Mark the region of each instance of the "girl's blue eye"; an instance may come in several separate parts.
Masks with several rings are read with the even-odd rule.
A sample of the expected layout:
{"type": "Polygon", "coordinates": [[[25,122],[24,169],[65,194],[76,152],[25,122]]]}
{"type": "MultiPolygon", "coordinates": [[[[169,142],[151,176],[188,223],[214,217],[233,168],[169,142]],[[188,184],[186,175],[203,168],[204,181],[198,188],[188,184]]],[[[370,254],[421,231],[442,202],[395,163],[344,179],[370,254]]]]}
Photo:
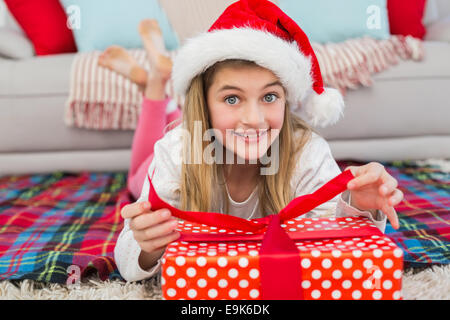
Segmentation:
{"type": "Polygon", "coordinates": [[[226,98],[225,97],[225,102],[226,102],[231,105],[234,105],[238,103],[239,99],[235,96],[230,96],[226,98]]]}
{"type": "Polygon", "coordinates": [[[264,101],[268,103],[271,103],[275,101],[278,97],[274,94],[268,94],[264,96],[264,101]],[[267,99],[268,98],[270,99],[267,99]]]}

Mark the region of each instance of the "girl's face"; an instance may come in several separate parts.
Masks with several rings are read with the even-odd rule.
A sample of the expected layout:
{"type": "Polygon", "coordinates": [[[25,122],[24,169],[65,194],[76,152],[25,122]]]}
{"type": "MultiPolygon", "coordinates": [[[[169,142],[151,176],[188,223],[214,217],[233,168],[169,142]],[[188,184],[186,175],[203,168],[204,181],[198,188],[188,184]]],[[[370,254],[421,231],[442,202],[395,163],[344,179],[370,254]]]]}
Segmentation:
{"type": "Polygon", "coordinates": [[[280,81],[270,70],[257,66],[241,66],[237,67],[222,67],[215,73],[213,81],[207,92],[207,102],[212,126],[220,142],[229,150],[239,157],[246,160],[255,160],[263,156],[279,134],[283,124],[286,100],[285,93],[280,81]]]}

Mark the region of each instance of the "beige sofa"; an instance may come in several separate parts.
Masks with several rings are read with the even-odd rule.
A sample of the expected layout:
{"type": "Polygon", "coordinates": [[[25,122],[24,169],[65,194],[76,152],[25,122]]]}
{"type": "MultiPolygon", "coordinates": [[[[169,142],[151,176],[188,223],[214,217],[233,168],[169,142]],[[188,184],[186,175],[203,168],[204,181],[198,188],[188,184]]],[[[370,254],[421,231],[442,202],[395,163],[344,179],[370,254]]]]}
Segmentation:
{"type": "MultiPolygon", "coordinates": [[[[373,87],[350,91],[346,97],[346,107],[344,119],[334,126],[318,130],[329,142],[335,159],[351,159],[367,161],[385,161],[405,159],[450,158],[450,103],[446,92],[450,89],[450,24],[444,19],[450,16],[450,0],[429,0],[425,21],[429,30],[425,44],[426,57],[423,62],[403,62],[385,72],[375,75],[373,87]]],[[[94,171],[127,170],[130,157],[130,149],[133,131],[98,131],[67,127],[63,120],[69,88],[69,73],[74,54],[68,54],[40,57],[32,57],[32,48],[15,22],[8,16],[6,27],[0,28],[0,46],[7,44],[8,32],[13,33],[22,51],[15,59],[0,57],[0,175],[49,172],[57,170],[74,171],[90,170],[94,171]]],[[[183,39],[208,27],[231,0],[190,0],[188,7],[185,2],[186,8],[174,7],[174,1],[160,0],[175,28],[183,39]],[[194,7],[196,3],[203,8],[201,12],[194,7]]]]}

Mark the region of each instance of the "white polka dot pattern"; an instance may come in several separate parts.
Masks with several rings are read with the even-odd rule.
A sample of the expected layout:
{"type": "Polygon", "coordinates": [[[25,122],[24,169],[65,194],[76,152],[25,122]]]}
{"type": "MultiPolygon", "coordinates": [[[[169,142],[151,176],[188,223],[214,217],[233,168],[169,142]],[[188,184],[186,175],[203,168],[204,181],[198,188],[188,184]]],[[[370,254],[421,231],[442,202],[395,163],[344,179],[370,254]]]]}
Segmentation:
{"type": "MultiPolygon", "coordinates": [[[[303,289],[304,299],[401,299],[401,285],[403,252],[387,237],[382,234],[366,237],[354,237],[339,239],[301,240],[295,242],[301,259],[302,281],[299,285],[303,289]]],[[[162,271],[162,290],[164,299],[261,299],[259,260],[260,242],[214,242],[208,243],[179,241],[170,243],[165,253],[162,271]]],[[[356,229],[363,226],[375,227],[369,219],[361,217],[347,217],[345,218],[296,218],[285,222],[282,226],[288,233],[292,231],[332,230],[350,228],[356,229]]],[[[215,233],[244,234],[241,230],[228,230],[180,221],[177,230],[186,233],[215,233]]]]}

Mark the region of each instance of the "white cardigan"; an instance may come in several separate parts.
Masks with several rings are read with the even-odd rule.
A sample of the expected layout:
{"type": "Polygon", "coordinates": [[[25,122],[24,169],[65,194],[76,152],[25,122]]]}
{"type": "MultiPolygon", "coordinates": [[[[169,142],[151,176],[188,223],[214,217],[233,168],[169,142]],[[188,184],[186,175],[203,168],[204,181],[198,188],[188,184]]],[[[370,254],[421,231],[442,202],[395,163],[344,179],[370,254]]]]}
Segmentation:
{"type": "MultiPolygon", "coordinates": [[[[154,148],[154,158],[149,167],[148,172],[150,176],[154,173],[152,180],[155,190],[160,198],[175,207],[179,208],[180,200],[181,163],[182,147],[182,133],[181,124],[165,134],[165,136],[156,142],[154,148]]],[[[291,180],[291,187],[295,188],[295,197],[306,194],[310,194],[341,173],[339,168],[331,153],[328,143],[321,137],[313,132],[311,140],[305,145],[291,180]]],[[[157,261],[157,265],[149,270],[144,270],[139,266],[138,259],[142,249],[134,238],[133,233],[129,226],[129,218],[124,221],[124,227],[119,236],[114,251],[115,260],[119,271],[123,278],[128,281],[137,281],[152,277],[161,269],[161,259],[157,261]]],[[[362,211],[350,206],[350,192],[346,191],[325,203],[324,203],[305,215],[305,217],[321,217],[334,216],[339,217],[360,215],[370,218],[383,233],[386,225],[386,216],[379,211],[375,221],[370,212],[362,211]]],[[[251,196],[243,202],[237,203],[229,197],[230,207],[230,214],[244,218],[248,218],[249,214],[254,210],[257,198],[257,192],[253,192],[251,196]]],[[[146,178],[138,202],[148,201],[149,183],[146,178]]],[[[258,218],[262,216],[258,206],[251,218],[258,218]]],[[[220,212],[223,202],[218,202],[218,208],[212,211],[220,212]]]]}

